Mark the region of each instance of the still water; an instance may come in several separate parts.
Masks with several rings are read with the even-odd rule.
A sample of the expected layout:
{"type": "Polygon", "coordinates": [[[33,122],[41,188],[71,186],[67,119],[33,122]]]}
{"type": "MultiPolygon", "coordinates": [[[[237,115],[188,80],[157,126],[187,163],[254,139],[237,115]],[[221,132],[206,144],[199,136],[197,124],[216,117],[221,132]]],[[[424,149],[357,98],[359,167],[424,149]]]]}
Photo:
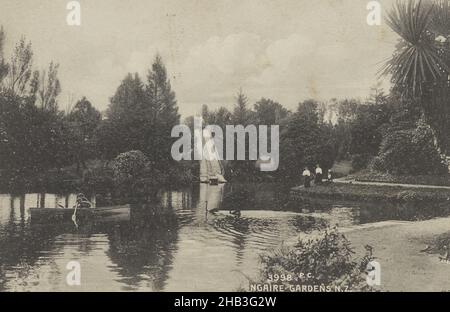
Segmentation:
{"type": "Polygon", "coordinates": [[[202,185],[179,191],[162,192],[158,203],[141,207],[133,207],[130,220],[118,222],[81,224],[77,229],[73,223],[57,224],[35,224],[30,220],[28,208],[40,205],[50,208],[62,203],[70,207],[76,195],[28,194],[17,196],[6,194],[0,195],[0,291],[231,291],[249,287],[247,277],[256,278],[260,266],[259,255],[272,250],[288,239],[331,224],[342,226],[392,219],[414,219],[414,213],[389,208],[367,207],[360,204],[346,204],[309,202],[290,204],[286,201],[288,190],[270,185],[228,185],[214,186],[202,185]],[[81,286],[67,286],[66,279],[68,262],[75,260],[81,264],[81,286]],[[242,209],[240,216],[232,215],[229,211],[237,208],[242,209]]]}

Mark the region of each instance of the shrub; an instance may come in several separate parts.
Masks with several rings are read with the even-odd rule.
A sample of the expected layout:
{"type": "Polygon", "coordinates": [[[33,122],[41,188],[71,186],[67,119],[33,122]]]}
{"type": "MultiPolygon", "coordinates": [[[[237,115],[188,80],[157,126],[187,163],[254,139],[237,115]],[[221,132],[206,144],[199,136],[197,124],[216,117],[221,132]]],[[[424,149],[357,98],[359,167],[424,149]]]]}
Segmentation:
{"type": "Polygon", "coordinates": [[[286,290],[295,285],[307,285],[330,286],[333,291],[337,286],[342,289],[355,290],[372,290],[367,284],[365,277],[365,271],[369,262],[373,259],[371,253],[358,261],[353,260],[353,252],[348,241],[344,235],[338,232],[336,228],[332,228],[321,232],[317,238],[313,239],[300,239],[296,245],[291,248],[283,247],[262,257],[263,268],[262,275],[267,278],[269,276],[295,276],[295,279],[287,279],[276,281],[276,283],[284,285],[286,290]],[[306,273],[311,273],[310,277],[306,276],[306,273]]]}
{"type": "Polygon", "coordinates": [[[416,192],[411,190],[407,190],[405,191],[399,192],[397,195],[397,199],[400,201],[408,202],[412,202],[421,200],[421,196],[416,192]]]}
{"type": "Polygon", "coordinates": [[[116,181],[126,182],[130,179],[134,179],[138,177],[141,177],[146,168],[149,163],[148,159],[142,152],[137,150],[131,151],[119,154],[115,159],[113,165],[113,170],[116,181]]]}
{"type": "Polygon", "coordinates": [[[131,151],[119,154],[115,159],[112,167],[113,169],[114,183],[120,195],[134,195],[134,186],[138,184],[140,185],[142,180],[145,178],[150,167],[150,162],[146,156],[142,152],[137,150],[131,151]]]}
{"type": "Polygon", "coordinates": [[[380,147],[380,152],[376,161],[376,166],[378,170],[398,175],[403,174],[419,175],[420,174],[431,174],[440,175],[448,172],[448,166],[445,159],[440,154],[439,150],[436,145],[435,135],[429,126],[421,123],[414,129],[404,130],[400,130],[389,133],[385,136],[380,147]]]}
{"type": "Polygon", "coordinates": [[[368,166],[368,168],[372,171],[376,172],[380,171],[380,172],[384,171],[384,165],[382,160],[380,157],[376,156],[370,162],[368,166]]]}
{"type": "Polygon", "coordinates": [[[356,154],[352,156],[352,170],[357,171],[363,169],[367,167],[372,157],[371,155],[367,154],[356,154]]]}

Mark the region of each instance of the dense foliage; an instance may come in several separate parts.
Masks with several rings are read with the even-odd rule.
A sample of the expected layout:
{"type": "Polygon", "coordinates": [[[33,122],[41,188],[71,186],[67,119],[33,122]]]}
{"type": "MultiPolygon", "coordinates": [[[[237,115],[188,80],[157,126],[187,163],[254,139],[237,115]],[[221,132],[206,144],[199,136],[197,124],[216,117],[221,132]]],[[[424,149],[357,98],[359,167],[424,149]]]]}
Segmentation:
{"type": "Polygon", "coordinates": [[[450,2],[446,0],[436,0],[430,1],[413,0],[409,1],[398,1],[388,13],[387,23],[400,37],[395,51],[383,69],[383,73],[391,76],[394,87],[392,91],[401,94],[403,100],[419,108],[421,113],[427,122],[434,128],[439,146],[443,151],[449,151],[450,124],[448,98],[449,93],[450,55],[449,45],[450,23],[450,2]]]}
{"type": "Polygon", "coordinates": [[[316,237],[308,239],[299,239],[297,243],[292,247],[283,246],[277,250],[262,256],[263,269],[261,275],[265,277],[272,276],[285,277],[275,281],[268,281],[272,283],[283,284],[287,290],[299,285],[329,286],[331,291],[341,290],[358,291],[367,291],[371,290],[366,281],[366,266],[372,259],[370,254],[359,260],[355,259],[349,242],[344,235],[338,232],[336,228],[332,228],[319,233],[316,237]],[[306,273],[311,273],[308,277],[306,273]]]}
{"type": "Polygon", "coordinates": [[[318,103],[314,101],[310,100],[299,104],[297,111],[290,116],[282,127],[280,141],[280,175],[288,179],[292,179],[301,175],[303,168],[307,166],[312,170],[319,163],[324,170],[332,167],[336,155],[332,141],[330,125],[325,123],[319,119],[318,108],[318,103]]]}
{"type": "Polygon", "coordinates": [[[172,180],[185,182],[193,178],[190,166],[176,163],[171,160],[170,147],[173,141],[170,135],[172,127],[180,122],[175,94],[172,90],[161,56],[156,57],[144,83],[137,74],[128,74],[118,88],[104,117],[87,98],[83,97],[65,112],[59,109],[58,96],[62,90],[58,77],[58,64],[51,62],[45,71],[33,71],[33,53],[31,44],[23,38],[17,43],[10,58],[5,57],[3,51],[5,34],[1,28],[0,35],[0,167],[1,183],[0,187],[14,189],[18,187],[36,190],[37,184],[46,187],[42,180],[52,180],[50,172],[59,172],[60,183],[75,180],[93,187],[92,183],[109,180],[110,176],[108,163],[121,153],[133,150],[141,150],[149,160],[156,164],[153,177],[156,183],[168,183],[172,180]],[[89,167],[97,159],[101,159],[104,165],[89,167]],[[65,174],[72,170],[74,174],[65,174]]]}
{"type": "Polygon", "coordinates": [[[373,169],[390,173],[397,175],[411,173],[416,175],[423,174],[429,174],[438,175],[448,173],[448,168],[445,159],[439,152],[437,148],[434,134],[431,128],[427,124],[423,123],[418,125],[415,129],[400,130],[391,132],[386,135],[381,143],[379,156],[374,159],[372,165],[373,169]]]}

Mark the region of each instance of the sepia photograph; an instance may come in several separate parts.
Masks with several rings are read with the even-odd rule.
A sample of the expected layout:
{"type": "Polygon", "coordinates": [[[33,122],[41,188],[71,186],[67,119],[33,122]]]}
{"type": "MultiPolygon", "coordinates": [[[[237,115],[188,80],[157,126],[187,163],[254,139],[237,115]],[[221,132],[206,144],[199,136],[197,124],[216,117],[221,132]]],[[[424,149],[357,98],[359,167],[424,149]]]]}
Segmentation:
{"type": "Polygon", "coordinates": [[[170,303],[171,308],[276,307],[282,292],[299,299],[299,293],[450,292],[450,0],[85,0],[0,0],[0,293],[23,292],[121,292],[178,293],[170,303]],[[195,293],[217,293],[215,300],[195,293]],[[234,293],[234,297],[222,297],[219,293],[234,293]]]}

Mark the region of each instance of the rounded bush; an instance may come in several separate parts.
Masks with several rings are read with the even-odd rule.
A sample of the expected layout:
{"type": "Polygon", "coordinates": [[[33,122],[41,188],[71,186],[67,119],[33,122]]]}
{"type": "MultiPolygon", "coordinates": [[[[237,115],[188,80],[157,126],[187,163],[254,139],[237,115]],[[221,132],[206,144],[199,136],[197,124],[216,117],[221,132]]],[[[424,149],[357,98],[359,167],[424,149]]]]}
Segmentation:
{"type": "Polygon", "coordinates": [[[419,124],[415,129],[401,130],[391,132],[385,135],[380,147],[380,151],[375,164],[373,163],[381,171],[397,175],[405,174],[414,175],[429,174],[440,175],[448,173],[448,166],[445,159],[441,155],[439,149],[437,148],[435,135],[429,126],[425,124],[419,124]]]}
{"type": "Polygon", "coordinates": [[[138,150],[134,150],[119,154],[114,160],[112,168],[113,168],[114,184],[118,187],[118,191],[121,193],[129,194],[133,193],[133,186],[140,180],[145,177],[149,167],[150,162],[149,161],[145,154],[138,150]]]}

